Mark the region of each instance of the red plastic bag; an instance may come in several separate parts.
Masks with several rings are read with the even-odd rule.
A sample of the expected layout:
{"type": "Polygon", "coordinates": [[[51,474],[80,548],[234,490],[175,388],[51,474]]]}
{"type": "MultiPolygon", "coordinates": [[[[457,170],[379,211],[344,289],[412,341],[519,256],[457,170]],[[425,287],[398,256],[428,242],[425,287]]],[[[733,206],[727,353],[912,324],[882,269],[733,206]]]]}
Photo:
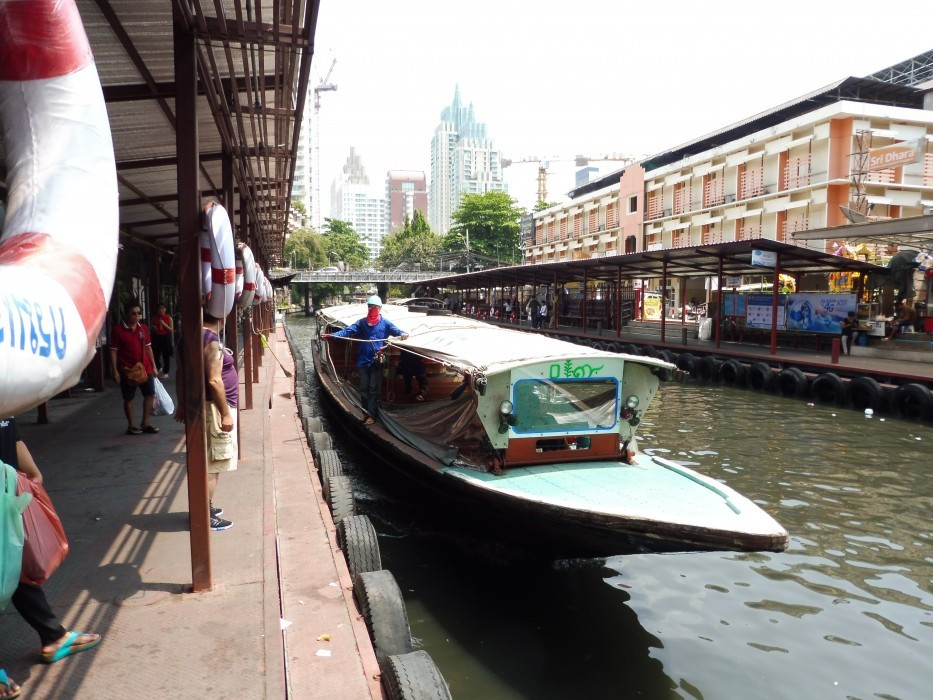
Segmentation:
{"type": "Polygon", "coordinates": [[[19,493],[30,493],[34,496],[23,513],[25,540],[20,581],[26,583],[37,585],[44,583],[59,566],[67,554],[69,547],[62,524],[44,488],[19,472],[17,476],[19,493]]]}

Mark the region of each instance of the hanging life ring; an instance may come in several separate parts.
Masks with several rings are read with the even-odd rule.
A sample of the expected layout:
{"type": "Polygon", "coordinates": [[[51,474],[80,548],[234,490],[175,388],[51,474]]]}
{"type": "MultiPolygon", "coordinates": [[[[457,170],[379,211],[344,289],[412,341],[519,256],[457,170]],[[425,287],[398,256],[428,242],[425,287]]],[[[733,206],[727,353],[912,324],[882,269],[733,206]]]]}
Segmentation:
{"type": "Polygon", "coordinates": [[[217,203],[211,201],[202,209],[202,226],[199,236],[201,251],[202,275],[202,303],[207,313],[216,318],[225,318],[233,308],[235,296],[234,238],[231,224],[225,208],[217,203]]]}
{"type": "Polygon", "coordinates": [[[252,300],[252,306],[258,306],[265,301],[265,284],[264,286],[265,276],[261,268],[257,266],[256,269],[256,286],[255,293],[252,300]]]}
{"type": "Polygon", "coordinates": [[[242,273],[243,281],[242,292],[238,298],[237,306],[242,309],[250,308],[256,289],[256,275],[257,269],[251,249],[245,243],[239,243],[237,252],[241,259],[242,263],[242,273]]]}
{"type": "Polygon", "coordinates": [[[8,199],[0,244],[0,415],[8,416],[36,406],[74,384],[94,354],[96,341],[107,311],[115,277],[119,229],[117,177],[109,121],[98,74],[78,10],[73,0],[37,0],[0,3],[0,127],[4,140],[8,199]]]}

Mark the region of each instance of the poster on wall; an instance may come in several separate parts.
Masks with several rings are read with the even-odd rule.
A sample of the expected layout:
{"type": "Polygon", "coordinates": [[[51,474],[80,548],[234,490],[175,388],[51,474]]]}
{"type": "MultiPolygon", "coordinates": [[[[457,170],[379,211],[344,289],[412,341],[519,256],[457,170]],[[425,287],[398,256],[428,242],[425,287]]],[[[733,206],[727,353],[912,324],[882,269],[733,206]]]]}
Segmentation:
{"type": "Polygon", "coordinates": [[[661,299],[659,295],[654,295],[648,294],[644,300],[644,318],[648,320],[660,320],[661,316],[661,299]]]}
{"type": "Polygon", "coordinates": [[[746,295],[741,294],[723,293],[723,316],[746,316],[746,295]]]}
{"type": "MultiPolygon", "coordinates": [[[[772,324],[773,294],[750,294],[747,298],[747,305],[746,326],[757,328],[770,329],[772,324]]],[[[776,328],[783,331],[786,327],[786,318],[787,294],[779,294],[778,299],[777,324],[776,328]]]]}
{"type": "Polygon", "coordinates": [[[832,334],[841,334],[841,320],[847,316],[848,312],[857,310],[856,295],[850,294],[797,293],[789,295],[786,316],[787,320],[786,327],[790,330],[801,330],[832,334]]]}

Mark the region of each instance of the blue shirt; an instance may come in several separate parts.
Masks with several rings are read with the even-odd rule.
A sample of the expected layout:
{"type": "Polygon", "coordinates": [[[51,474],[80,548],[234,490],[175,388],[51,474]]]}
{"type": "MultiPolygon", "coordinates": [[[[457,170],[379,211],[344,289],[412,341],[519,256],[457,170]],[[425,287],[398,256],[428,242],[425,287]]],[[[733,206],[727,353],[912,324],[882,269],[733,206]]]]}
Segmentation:
{"type": "Polygon", "coordinates": [[[400,336],[405,333],[391,322],[380,315],[379,320],[375,326],[369,326],[366,322],[366,318],[362,318],[352,325],[340,331],[333,333],[333,337],[355,337],[365,340],[373,340],[379,342],[364,342],[359,345],[357,367],[373,365],[376,353],[385,346],[384,340],[391,336],[400,336]]]}

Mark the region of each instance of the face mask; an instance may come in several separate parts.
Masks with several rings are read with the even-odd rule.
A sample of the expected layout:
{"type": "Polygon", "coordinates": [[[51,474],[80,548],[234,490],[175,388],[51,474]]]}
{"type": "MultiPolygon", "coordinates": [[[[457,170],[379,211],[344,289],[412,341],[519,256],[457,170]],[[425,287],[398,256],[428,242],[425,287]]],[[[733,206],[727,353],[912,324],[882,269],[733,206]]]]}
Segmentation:
{"type": "Polygon", "coordinates": [[[375,326],[379,321],[380,311],[379,307],[373,306],[369,307],[366,319],[367,324],[371,326],[375,326]]]}

